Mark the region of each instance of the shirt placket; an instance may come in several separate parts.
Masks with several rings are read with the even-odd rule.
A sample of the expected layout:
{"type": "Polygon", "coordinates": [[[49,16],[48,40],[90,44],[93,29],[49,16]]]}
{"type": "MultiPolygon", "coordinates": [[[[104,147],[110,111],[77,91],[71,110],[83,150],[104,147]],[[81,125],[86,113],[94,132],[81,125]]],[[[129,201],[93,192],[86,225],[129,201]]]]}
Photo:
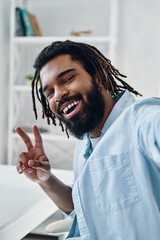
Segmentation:
{"type": "Polygon", "coordinates": [[[83,208],[82,207],[80,194],[78,185],[78,181],[76,181],[76,184],[75,182],[74,187],[72,193],[74,204],[75,211],[77,216],[79,230],[80,232],[81,240],[91,240],[90,237],[89,231],[86,223],[85,217],[83,212],[83,208]]]}

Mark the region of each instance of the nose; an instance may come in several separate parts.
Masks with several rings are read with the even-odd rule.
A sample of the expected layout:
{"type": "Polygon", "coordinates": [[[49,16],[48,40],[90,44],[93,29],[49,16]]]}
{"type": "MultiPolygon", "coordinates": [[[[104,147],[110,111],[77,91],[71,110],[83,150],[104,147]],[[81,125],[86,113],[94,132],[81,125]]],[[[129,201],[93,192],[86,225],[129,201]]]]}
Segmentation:
{"type": "Polygon", "coordinates": [[[55,100],[57,103],[63,99],[63,98],[69,94],[69,91],[64,87],[57,87],[53,90],[55,91],[54,96],[55,100]]]}

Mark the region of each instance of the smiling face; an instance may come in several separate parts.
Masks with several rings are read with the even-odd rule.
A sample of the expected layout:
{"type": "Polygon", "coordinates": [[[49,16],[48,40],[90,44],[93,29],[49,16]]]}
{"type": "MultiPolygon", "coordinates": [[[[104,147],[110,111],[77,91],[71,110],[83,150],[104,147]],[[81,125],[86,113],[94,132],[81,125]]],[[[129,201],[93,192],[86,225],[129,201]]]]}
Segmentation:
{"type": "Polygon", "coordinates": [[[42,86],[42,90],[44,95],[48,101],[51,110],[58,118],[60,120],[65,123],[70,132],[77,137],[80,138],[86,133],[92,132],[95,129],[102,119],[104,115],[105,107],[104,99],[98,86],[90,75],[86,71],[82,65],[79,61],[72,60],[70,55],[66,54],[65,55],[61,55],[51,60],[41,68],[40,75],[42,86]]]}
{"type": "Polygon", "coordinates": [[[80,106],[82,103],[79,95],[81,94],[86,102],[86,93],[90,88],[92,84],[92,79],[90,75],[85,71],[81,64],[77,61],[72,61],[70,55],[61,55],[51,60],[46,64],[42,68],[40,74],[42,85],[42,90],[49,103],[50,108],[56,115],[65,119],[72,119],[72,117],[80,111],[80,106]]]}

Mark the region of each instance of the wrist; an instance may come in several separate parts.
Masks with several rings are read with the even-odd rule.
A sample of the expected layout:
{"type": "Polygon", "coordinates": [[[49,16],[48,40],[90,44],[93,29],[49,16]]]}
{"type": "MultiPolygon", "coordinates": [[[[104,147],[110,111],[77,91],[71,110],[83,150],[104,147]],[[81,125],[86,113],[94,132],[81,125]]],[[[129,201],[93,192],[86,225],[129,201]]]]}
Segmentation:
{"type": "Polygon", "coordinates": [[[45,176],[43,179],[39,180],[38,184],[42,187],[42,186],[46,186],[51,184],[52,181],[53,183],[53,175],[50,171],[47,175],[49,176],[45,176]]]}

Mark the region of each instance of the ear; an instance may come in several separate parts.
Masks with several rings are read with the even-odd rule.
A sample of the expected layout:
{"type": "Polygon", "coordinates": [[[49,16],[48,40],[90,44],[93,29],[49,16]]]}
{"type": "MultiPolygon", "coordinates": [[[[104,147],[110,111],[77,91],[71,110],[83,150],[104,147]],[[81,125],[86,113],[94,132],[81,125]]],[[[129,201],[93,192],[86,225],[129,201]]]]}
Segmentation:
{"type": "Polygon", "coordinates": [[[96,76],[98,75],[95,75],[95,80],[100,89],[104,88],[104,87],[101,80],[96,76]]]}

